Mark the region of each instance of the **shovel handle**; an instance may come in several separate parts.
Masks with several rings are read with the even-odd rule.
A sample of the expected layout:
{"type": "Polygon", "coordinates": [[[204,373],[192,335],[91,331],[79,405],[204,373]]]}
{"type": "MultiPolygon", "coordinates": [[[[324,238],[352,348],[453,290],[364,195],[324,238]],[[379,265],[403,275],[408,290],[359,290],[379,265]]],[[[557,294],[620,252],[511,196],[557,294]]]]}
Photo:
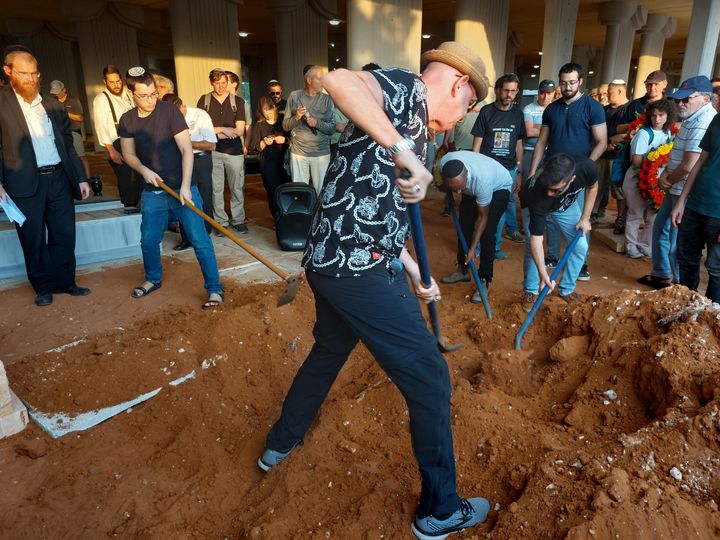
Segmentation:
{"type": "Polygon", "coordinates": [[[182,201],[179,195],[171,188],[158,178],[156,177],[157,185],[170,195],[179,201],[184,202],[184,205],[188,207],[202,218],[214,228],[224,234],[235,243],[268,268],[284,280],[288,280],[289,275],[260,254],[256,250],[195,206],[193,202],[186,200],[182,201]]]}
{"type": "MultiPolygon", "coordinates": [[[[412,233],[412,237],[422,282],[427,289],[431,284],[431,276],[428,257],[427,254],[420,211],[419,203],[409,203],[407,206],[412,233]]],[[[427,304],[427,306],[434,335],[439,338],[441,334],[439,316],[435,301],[433,300],[427,304]]]]}

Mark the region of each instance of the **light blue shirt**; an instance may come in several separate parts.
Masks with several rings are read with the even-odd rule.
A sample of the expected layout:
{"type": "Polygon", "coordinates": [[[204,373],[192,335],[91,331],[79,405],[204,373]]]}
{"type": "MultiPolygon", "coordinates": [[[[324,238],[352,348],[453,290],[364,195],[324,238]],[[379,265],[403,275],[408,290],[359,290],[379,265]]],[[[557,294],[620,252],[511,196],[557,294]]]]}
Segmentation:
{"type": "Polygon", "coordinates": [[[468,172],[467,183],[463,193],[474,197],[479,206],[488,206],[495,191],[504,190],[512,191],[513,178],[508,170],[493,158],[471,151],[454,151],[446,154],[440,161],[441,169],[448,161],[456,159],[463,163],[468,172]]]}

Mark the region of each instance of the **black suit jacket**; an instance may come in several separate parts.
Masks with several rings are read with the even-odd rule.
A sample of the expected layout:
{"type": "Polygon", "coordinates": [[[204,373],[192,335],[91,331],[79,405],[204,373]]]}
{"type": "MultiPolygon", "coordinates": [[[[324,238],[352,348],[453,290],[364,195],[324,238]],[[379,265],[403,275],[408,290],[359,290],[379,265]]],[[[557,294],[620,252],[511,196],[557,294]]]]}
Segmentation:
{"type": "MultiPolygon", "coordinates": [[[[9,84],[0,89],[0,181],[10,197],[31,197],[36,193],[39,181],[38,167],[28,126],[17,98],[9,84]]],[[[53,97],[43,95],[42,103],[52,124],[56,147],[75,199],[81,200],[79,184],[85,181],[83,168],[73,146],[70,122],[63,104],[53,97]]]]}

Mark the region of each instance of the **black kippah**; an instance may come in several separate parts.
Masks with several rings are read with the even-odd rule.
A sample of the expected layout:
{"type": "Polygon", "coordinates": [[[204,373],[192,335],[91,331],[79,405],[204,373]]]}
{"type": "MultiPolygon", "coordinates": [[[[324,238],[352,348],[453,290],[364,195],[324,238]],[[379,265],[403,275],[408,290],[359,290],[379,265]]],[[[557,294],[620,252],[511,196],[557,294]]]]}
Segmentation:
{"type": "Polygon", "coordinates": [[[445,163],[441,170],[442,177],[447,179],[454,178],[458,176],[463,172],[464,166],[461,161],[456,159],[452,159],[445,163]]]}

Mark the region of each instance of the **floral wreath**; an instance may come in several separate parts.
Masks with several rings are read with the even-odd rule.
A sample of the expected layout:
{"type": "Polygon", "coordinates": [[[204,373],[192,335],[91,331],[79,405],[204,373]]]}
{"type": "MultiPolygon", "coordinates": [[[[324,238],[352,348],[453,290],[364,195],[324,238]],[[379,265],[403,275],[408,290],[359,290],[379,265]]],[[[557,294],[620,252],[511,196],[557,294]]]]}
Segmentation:
{"type": "MultiPolygon", "coordinates": [[[[664,144],[648,152],[641,163],[640,167],[636,168],[638,181],[637,187],[643,200],[647,202],[654,211],[658,211],[664,199],[664,193],[658,184],[658,171],[666,165],[669,159],[669,155],[672,149],[674,141],[674,136],[679,132],[674,122],[670,127],[670,139],[664,144]]],[[[646,114],[641,112],[628,126],[628,131],[623,142],[630,142],[640,129],[645,126],[646,114]]]]}

